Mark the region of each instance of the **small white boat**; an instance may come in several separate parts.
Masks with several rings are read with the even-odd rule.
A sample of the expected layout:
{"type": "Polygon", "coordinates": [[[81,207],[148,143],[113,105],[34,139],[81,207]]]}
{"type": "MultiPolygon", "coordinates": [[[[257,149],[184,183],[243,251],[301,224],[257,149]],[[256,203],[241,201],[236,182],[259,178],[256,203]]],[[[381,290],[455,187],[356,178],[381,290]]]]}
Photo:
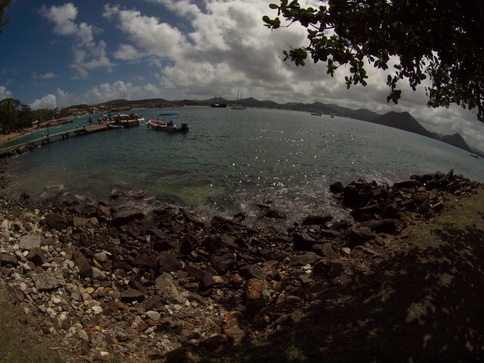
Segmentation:
{"type": "Polygon", "coordinates": [[[123,125],[119,124],[117,124],[111,123],[113,124],[108,124],[108,128],[121,129],[123,128],[123,125]]]}
{"type": "Polygon", "coordinates": [[[175,124],[173,120],[179,118],[179,114],[175,113],[164,113],[159,115],[157,120],[149,120],[146,127],[150,127],[158,131],[171,132],[173,133],[178,132],[187,133],[189,130],[188,124],[183,123],[179,126],[175,124]]]}

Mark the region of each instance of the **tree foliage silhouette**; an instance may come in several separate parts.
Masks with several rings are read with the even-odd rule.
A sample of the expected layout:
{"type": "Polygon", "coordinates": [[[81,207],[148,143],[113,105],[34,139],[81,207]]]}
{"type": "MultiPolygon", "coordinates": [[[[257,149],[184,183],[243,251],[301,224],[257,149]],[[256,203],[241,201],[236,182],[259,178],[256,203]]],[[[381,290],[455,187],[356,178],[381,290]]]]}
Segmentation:
{"type": "Polygon", "coordinates": [[[429,79],[431,84],[425,87],[429,107],[448,106],[453,103],[476,111],[478,120],[484,121],[483,106],[484,74],[484,46],[483,35],[484,3],[480,0],[469,0],[465,2],[457,2],[453,0],[426,0],[415,2],[400,0],[323,0],[318,8],[300,6],[299,1],[280,0],[280,4],[270,4],[271,9],[277,10],[277,17],[263,16],[264,24],[271,29],[276,29],[296,23],[307,29],[308,45],[284,51],[285,59],[293,62],[298,66],[304,66],[309,56],[315,63],[322,61],[327,64],[327,73],[332,76],[342,66],[347,66],[351,74],[345,78],[347,87],[358,84],[367,85],[367,67],[371,66],[388,72],[386,84],[391,88],[386,100],[398,103],[402,91],[397,87],[400,80],[407,79],[411,88],[415,90],[424,80],[429,79]]]}

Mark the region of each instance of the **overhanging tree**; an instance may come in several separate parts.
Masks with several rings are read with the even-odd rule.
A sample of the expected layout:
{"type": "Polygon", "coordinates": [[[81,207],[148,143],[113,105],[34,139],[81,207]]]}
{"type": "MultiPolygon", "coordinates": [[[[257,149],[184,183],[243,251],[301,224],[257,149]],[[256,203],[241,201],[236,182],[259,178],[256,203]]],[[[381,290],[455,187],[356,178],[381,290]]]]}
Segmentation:
{"type": "Polygon", "coordinates": [[[11,4],[11,0],[0,0],[0,34],[2,31],[1,27],[9,22],[7,20],[3,20],[4,16],[4,12],[7,7],[11,4]]]}
{"type": "Polygon", "coordinates": [[[422,0],[418,1],[398,0],[323,0],[318,8],[300,6],[299,1],[280,0],[280,4],[270,4],[270,8],[278,11],[277,17],[263,16],[264,24],[272,30],[282,27],[281,17],[286,20],[287,26],[297,23],[307,29],[308,45],[284,51],[285,59],[293,62],[298,66],[304,66],[308,56],[316,63],[320,61],[327,63],[327,73],[332,76],[342,66],[346,66],[351,74],[345,78],[347,87],[358,84],[366,85],[368,65],[388,72],[387,81],[390,90],[387,100],[398,104],[402,91],[397,87],[399,80],[406,79],[413,90],[426,79],[430,79],[430,86],[425,87],[429,107],[448,106],[453,103],[476,111],[478,120],[484,121],[483,107],[484,73],[484,28],[482,22],[484,18],[484,2],[480,0],[457,1],[453,0],[422,0]],[[398,62],[391,68],[392,57],[398,62]]]}

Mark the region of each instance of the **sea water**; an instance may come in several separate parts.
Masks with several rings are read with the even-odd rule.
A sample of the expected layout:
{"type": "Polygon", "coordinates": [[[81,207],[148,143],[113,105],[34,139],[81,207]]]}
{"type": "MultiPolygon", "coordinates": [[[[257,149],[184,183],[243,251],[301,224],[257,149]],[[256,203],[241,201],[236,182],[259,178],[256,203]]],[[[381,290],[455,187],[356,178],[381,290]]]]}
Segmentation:
{"type": "MultiPolygon", "coordinates": [[[[175,134],[159,132],[143,125],[126,129],[117,129],[56,141],[13,159],[9,166],[10,185],[4,192],[15,195],[26,192],[34,196],[40,196],[53,188],[61,188],[70,192],[97,200],[107,200],[112,193],[129,192],[138,200],[154,200],[185,206],[207,217],[216,214],[228,217],[239,211],[257,217],[258,205],[268,204],[289,214],[289,220],[296,220],[302,216],[317,213],[335,212],[337,208],[329,192],[329,184],[338,181],[348,183],[358,178],[390,184],[394,182],[408,179],[410,175],[452,170],[470,179],[484,182],[484,162],[471,157],[468,152],[429,138],[399,130],[362,121],[326,115],[314,116],[305,112],[268,109],[252,109],[238,110],[204,107],[183,107],[175,109],[145,109],[136,111],[142,113],[146,120],[155,118],[162,112],[179,112],[177,123],[187,123],[191,130],[186,134],[175,134]]],[[[89,124],[86,116],[57,129],[42,130],[43,135],[89,124]]],[[[38,133],[28,137],[39,137],[38,133]]]]}

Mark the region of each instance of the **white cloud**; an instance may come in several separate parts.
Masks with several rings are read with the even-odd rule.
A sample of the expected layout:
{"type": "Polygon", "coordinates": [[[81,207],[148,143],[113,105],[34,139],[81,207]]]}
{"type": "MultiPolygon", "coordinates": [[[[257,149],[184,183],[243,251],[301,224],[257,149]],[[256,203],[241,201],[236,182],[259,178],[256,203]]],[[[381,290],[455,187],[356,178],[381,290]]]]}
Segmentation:
{"type": "MultiPolygon", "coordinates": [[[[408,86],[405,80],[400,81],[403,94],[398,105],[385,102],[390,89],[386,85],[387,73],[368,67],[368,87],[354,86],[347,90],[344,80],[347,70],[343,67],[337,71],[334,78],[328,75],[326,65],[322,63],[314,64],[309,59],[304,67],[297,67],[292,63],[283,63],[281,51],[307,44],[306,30],[297,24],[272,31],[263,26],[262,15],[276,16],[276,12],[269,8],[270,0],[144,0],[159,5],[160,15],[169,11],[173,14],[169,24],[150,14],[145,14],[138,10],[122,8],[116,5],[105,5],[103,15],[105,24],[112,24],[121,37],[118,43],[109,44],[109,49],[117,49],[111,54],[107,54],[108,45],[102,41],[95,42],[95,35],[100,30],[88,24],[77,21],[77,8],[71,3],[44,9],[44,16],[54,23],[55,34],[72,37],[77,40],[73,48],[74,62],[73,66],[80,77],[86,77],[92,70],[99,69],[111,70],[113,66],[108,57],[114,57],[120,64],[127,63],[134,68],[137,63],[152,69],[153,79],[143,73],[146,81],[131,72],[124,80],[99,85],[81,94],[57,94],[57,101],[60,106],[81,103],[98,103],[117,98],[135,99],[140,98],[162,97],[170,99],[187,98],[204,98],[218,95],[234,99],[239,90],[246,97],[269,99],[279,102],[299,102],[310,103],[316,101],[336,104],[354,109],[365,108],[382,114],[391,111],[408,111],[429,130],[444,134],[473,130],[476,126],[475,115],[458,107],[430,109],[426,106],[427,97],[422,86],[414,93],[408,86]],[[153,77],[159,84],[136,85],[129,83],[127,79],[139,82],[154,82],[153,77]]],[[[307,0],[307,4],[315,6],[321,4],[319,0],[307,0]]]]}
{"type": "Polygon", "coordinates": [[[177,29],[165,23],[160,23],[158,19],[154,17],[141,15],[140,11],[130,10],[120,10],[118,6],[112,7],[106,4],[103,16],[113,21],[123,33],[127,34],[128,38],[133,44],[121,44],[119,49],[115,54],[117,58],[132,61],[136,61],[145,58],[153,57],[175,59],[179,54],[179,50],[184,47],[186,41],[182,33],[177,29]]]}
{"type": "Polygon", "coordinates": [[[57,107],[57,98],[56,96],[52,94],[48,94],[42,98],[34,101],[30,106],[33,109],[42,109],[46,108],[48,109],[52,109],[57,107]]]}
{"type": "Polygon", "coordinates": [[[51,72],[46,72],[48,73],[41,74],[33,73],[32,78],[35,79],[40,79],[44,80],[48,79],[52,79],[57,77],[55,73],[51,72]]]}
{"type": "MultiPolygon", "coordinates": [[[[57,103],[49,108],[59,107],[60,108],[69,106],[75,104],[83,103],[90,104],[96,104],[101,103],[115,99],[127,99],[132,100],[157,97],[161,97],[162,91],[156,86],[150,83],[140,86],[136,86],[129,82],[117,81],[110,84],[106,83],[94,87],[81,94],[76,94],[68,93],[60,89],[57,90],[57,96],[49,95],[45,97],[51,96],[49,100],[55,100],[57,103]]],[[[34,101],[33,105],[45,104],[46,100],[42,99],[34,101]]]]}
{"type": "Polygon", "coordinates": [[[192,4],[192,1],[188,0],[146,0],[153,3],[161,4],[176,14],[183,17],[191,16],[192,17],[196,16],[200,13],[200,9],[196,4],[192,4]]]}
{"type": "Polygon", "coordinates": [[[102,41],[98,42],[94,41],[94,34],[97,29],[93,26],[83,22],[77,24],[75,21],[77,17],[78,10],[73,3],[67,3],[60,6],[53,6],[49,8],[42,6],[40,14],[54,24],[54,33],[63,36],[73,37],[76,41],[72,47],[73,57],[73,64],[70,66],[76,71],[79,78],[86,78],[90,71],[97,69],[104,69],[110,72],[115,64],[110,61],[106,52],[106,43],[102,41]]]}
{"type": "Polygon", "coordinates": [[[0,85],[0,100],[2,100],[8,98],[12,98],[12,92],[10,91],[5,87],[0,85]]]}

